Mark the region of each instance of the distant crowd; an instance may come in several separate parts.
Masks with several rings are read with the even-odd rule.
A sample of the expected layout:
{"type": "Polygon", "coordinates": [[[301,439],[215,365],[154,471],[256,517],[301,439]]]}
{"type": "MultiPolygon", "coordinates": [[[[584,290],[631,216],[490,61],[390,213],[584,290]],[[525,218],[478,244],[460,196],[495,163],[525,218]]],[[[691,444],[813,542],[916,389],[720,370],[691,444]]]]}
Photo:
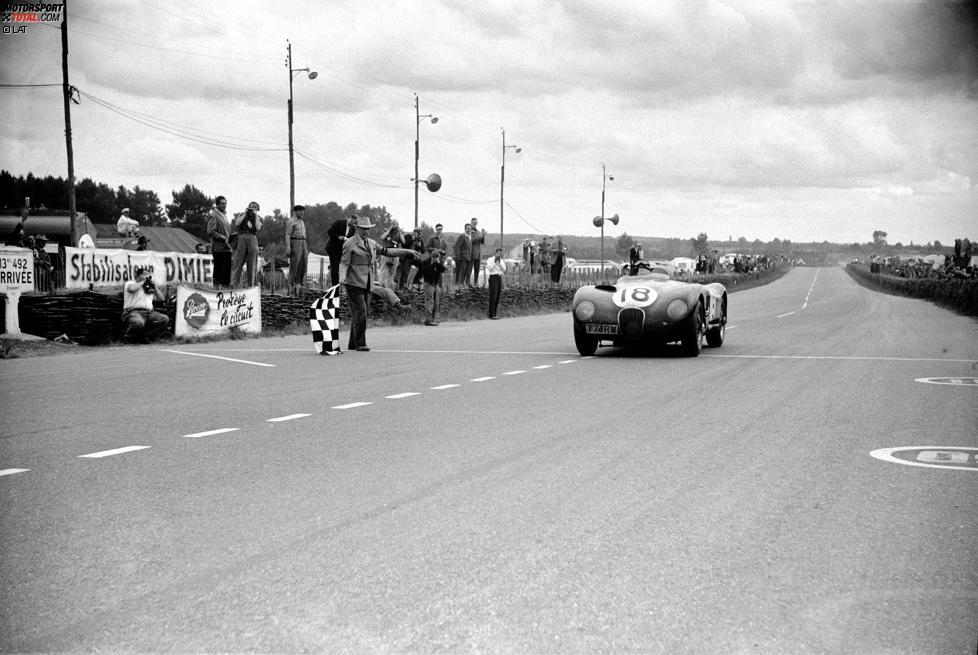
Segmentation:
{"type": "Polygon", "coordinates": [[[873,255],[870,259],[870,271],[875,274],[885,274],[912,279],[962,280],[971,279],[978,279],[978,267],[972,265],[973,257],[978,254],[978,244],[972,244],[968,238],[955,240],[954,254],[948,256],[940,255],[928,257],[899,257],[895,256],[885,257],[873,255]]]}

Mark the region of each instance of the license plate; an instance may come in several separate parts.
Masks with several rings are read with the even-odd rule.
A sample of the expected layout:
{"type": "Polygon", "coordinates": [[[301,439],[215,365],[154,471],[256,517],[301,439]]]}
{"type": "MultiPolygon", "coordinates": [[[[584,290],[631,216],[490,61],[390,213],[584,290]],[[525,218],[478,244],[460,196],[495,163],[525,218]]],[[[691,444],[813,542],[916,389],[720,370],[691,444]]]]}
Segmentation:
{"type": "Polygon", "coordinates": [[[587,334],[612,335],[617,335],[619,331],[617,324],[585,324],[585,330],[587,334]]]}

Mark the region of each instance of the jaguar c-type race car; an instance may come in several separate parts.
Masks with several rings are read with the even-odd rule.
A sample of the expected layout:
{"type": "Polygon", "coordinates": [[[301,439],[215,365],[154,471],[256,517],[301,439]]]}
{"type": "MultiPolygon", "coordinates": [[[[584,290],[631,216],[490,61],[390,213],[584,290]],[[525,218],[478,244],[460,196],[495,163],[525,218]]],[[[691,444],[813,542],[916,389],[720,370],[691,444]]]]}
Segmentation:
{"type": "Polygon", "coordinates": [[[582,356],[594,355],[600,342],[607,341],[622,347],[642,347],[678,341],[684,355],[696,357],[700,352],[704,339],[710,347],[720,347],[724,341],[727,318],[727,291],[720,283],[700,284],[671,280],[666,269],[640,262],[635,275],[622,275],[614,285],[606,284],[581,287],[576,293],[572,302],[573,326],[576,347],[582,356]]]}

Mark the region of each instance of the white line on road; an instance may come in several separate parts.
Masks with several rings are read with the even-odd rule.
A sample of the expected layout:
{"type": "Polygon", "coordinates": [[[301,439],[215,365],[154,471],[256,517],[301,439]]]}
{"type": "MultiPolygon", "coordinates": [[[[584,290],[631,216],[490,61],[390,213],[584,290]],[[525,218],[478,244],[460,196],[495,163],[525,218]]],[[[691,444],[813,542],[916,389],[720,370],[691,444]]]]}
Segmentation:
{"type": "Polygon", "coordinates": [[[472,382],[479,382],[488,381],[496,378],[494,377],[496,376],[485,376],[487,377],[482,377],[469,380],[472,382]]]}
{"type": "Polygon", "coordinates": [[[231,432],[239,430],[239,428],[224,428],[222,429],[218,429],[202,432],[184,435],[183,434],[183,438],[198,438],[220,434],[231,432]]]}
{"type": "Polygon", "coordinates": [[[513,371],[505,372],[501,375],[514,375],[521,374],[527,372],[524,370],[515,370],[513,371]]]}
{"type": "Polygon", "coordinates": [[[432,387],[429,389],[434,390],[440,390],[458,387],[462,385],[456,384],[452,383],[454,384],[446,384],[438,386],[432,387]]]}
{"type": "Polygon", "coordinates": [[[778,315],[777,318],[780,318],[788,316],[795,314],[795,312],[793,311],[780,315],[778,315]]]}
{"type": "Polygon", "coordinates": [[[214,355],[174,350],[168,350],[164,349],[163,352],[167,352],[175,354],[212,358],[227,361],[252,365],[266,367],[275,367],[274,364],[263,363],[214,355]]]}
{"type": "Polygon", "coordinates": [[[391,399],[398,399],[405,398],[413,396],[420,395],[418,392],[405,392],[403,393],[386,396],[386,398],[391,399]]]}
{"type": "Polygon", "coordinates": [[[557,363],[561,364],[568,364],[575,363],[580,360],[564,360],[557,363]]]}
{"type": "Polygon", "coordinates": [[[813,289],[819,273],[819,269],[816,269],[814,278],[810,287],[807,293],[804,301],[802,306],[802,310],[806,308],[813,289]]]}
{"type": "Polygon", "coordinates": [[[101,458],[150,448],[149,446],[131,446],[125,447],[77,456],[80,458],[101,458]]]}
{"type": "Polygon", "coordinates": [[[8,469],[0,470],[0,476],[12,475],[14,474],[31,471],[28,469],[23,469],[14,468],[8,469]]]}
{"type": "Polygon", "coordinates": [[[807,360],[842,360],[865,361],[894,361],[917,362],[938,362],[971,363],[978,361],[971,359],[949,359],[927,358],[883,357],[859,356],[812,356],[790,355],[737,355],[709,354],[704,352],[701,356],[712,358],[729,358],[762,359],[807,360]]]}
{"type": "Polygon", "coordinates": [[[549,368],[553,366],[554,365],[548,364],[544,365],[542,365],[531,367],[535,370],[540,370],[549,368]]]}
{"type": "Polygon", "coordinates": [[[280,422],[292,420],[306,417],[311,416],[311,414],[303,413],[299,413],[275,418],[267,419],[267,422],[280,422]]]}
{"type": "Polygon", "coordinates": [[[374,403],[370,402],[355,402],[347,404],[344,405],[334,406],[333,409],[350,409],[370,405],[374,403]]]}

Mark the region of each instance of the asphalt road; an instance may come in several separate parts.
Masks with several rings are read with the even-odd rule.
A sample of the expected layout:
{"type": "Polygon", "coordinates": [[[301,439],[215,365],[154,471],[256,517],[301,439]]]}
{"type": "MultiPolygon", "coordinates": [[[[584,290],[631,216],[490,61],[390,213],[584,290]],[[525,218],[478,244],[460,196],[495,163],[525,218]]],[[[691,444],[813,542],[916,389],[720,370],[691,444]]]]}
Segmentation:
{"type": "Polygon", "coordinates": [[[671,349],[640,355],[602,347],[592,359],[576,355],[569,314],[368,330],[372,352],[317,357],[309,337],[101,349],[76,355],[0,361],[0,651],[585,653],[975,653],[978,637],[978,468],[978,356],[976,322],[920,301],[884,295],[859,287],[840,269],[799,268],[773,284],[731,295],[727,343],[690,360],[671,349]],[[888,462],[870,453],[899,446],[919,448],[888,462]]]}

